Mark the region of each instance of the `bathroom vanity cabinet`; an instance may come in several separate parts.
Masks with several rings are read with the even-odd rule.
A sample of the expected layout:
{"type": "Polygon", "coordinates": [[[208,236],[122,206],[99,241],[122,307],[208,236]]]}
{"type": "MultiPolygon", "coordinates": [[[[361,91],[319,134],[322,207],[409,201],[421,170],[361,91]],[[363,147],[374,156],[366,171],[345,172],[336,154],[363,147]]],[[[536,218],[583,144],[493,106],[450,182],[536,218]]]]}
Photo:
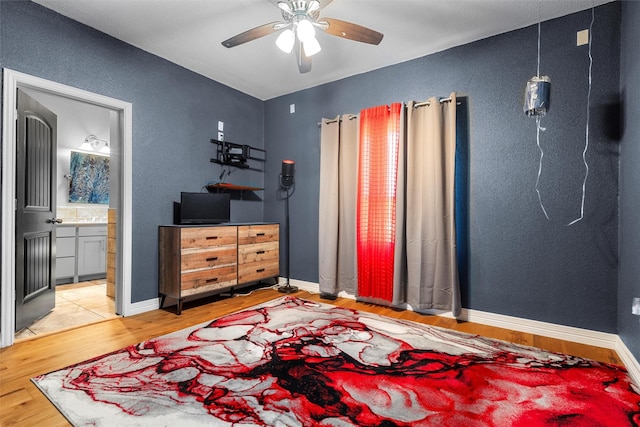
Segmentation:
{"type": "Polygon", "coordinates": [[[56,229],[56,284],[73,283],[85,280],[101,279],[106,277],[107,229],[106,224],[73,224],[69,225],[58,225],[56,229]]]}

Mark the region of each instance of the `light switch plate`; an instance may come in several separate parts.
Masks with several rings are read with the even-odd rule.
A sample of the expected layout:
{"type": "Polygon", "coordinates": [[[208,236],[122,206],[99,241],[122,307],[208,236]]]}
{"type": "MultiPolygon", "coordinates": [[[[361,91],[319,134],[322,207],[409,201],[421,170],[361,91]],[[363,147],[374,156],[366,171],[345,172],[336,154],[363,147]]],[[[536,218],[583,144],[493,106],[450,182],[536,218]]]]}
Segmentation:
{"type": "Polygon", "coordinates": [[[581,46],[589,43],[589,31],[590,30],[586,29],[577,32],[577,46],[581,46]]]}
{"type": "Polygon", "coordinates": [[[224,130],[224,122],[220,121],[218,121],[218,130],[219,132],[223,132],[224,130]]]}

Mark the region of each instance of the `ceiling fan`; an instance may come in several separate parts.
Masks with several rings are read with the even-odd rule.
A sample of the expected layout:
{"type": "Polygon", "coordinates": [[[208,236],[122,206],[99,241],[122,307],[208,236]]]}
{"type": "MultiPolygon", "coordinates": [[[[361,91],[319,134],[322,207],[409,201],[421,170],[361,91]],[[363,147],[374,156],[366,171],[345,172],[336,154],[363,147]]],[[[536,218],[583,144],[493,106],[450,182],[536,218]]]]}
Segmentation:
{"type": "Polygon", "coordinates": [[[383,34],[369,28],[353,23],[332,18],[320,17],[320,10],[327,6],[332,0],[301,0],[283,0],[277,2],[284,20],[283,22],[273,22],[256,27],[241,33],[222,42],[223,47],[231,48],[267,35],[277,32],[281,32],[276,41],[277,46],[282,50],[288,53],[295,51],[299,72],[304,73],[311,71],[311,56],[322,50],[315,36],[315,27],[329,34],[347,39],[370,44],[377,45],[382,41],[383,34]]]}

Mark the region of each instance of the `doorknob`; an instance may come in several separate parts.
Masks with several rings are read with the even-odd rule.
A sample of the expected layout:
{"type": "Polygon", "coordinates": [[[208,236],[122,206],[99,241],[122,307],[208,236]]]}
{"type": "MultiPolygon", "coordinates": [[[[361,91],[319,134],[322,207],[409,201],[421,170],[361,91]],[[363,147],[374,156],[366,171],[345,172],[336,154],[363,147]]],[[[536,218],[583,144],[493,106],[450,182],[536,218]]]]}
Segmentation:
{"type": "Polygon", "coordinates": [[[46,222],[49,223],[59,224],[63,222],[63,220],[62,219],[58,219],[54,217],[53,218],[47,219],[46,222]]]}

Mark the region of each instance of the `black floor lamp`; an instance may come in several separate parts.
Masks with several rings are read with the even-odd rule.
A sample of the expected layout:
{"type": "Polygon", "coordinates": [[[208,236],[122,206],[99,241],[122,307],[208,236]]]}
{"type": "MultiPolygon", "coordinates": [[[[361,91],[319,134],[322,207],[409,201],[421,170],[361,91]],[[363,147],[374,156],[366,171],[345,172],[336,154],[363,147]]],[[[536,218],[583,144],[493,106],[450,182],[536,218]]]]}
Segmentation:
{"type": "Polygon", "coordinates": [[[293,192],[289,190],[294,186],[294,170],[295,162],[292,160],[282,160],[282,170],[280,176],[280,188],[286,191],[285,200],[285,223],[286,231],[285,229],[286,249],[286,284],[278,288],[278,291],[284,293],[292,293],[298,291],[298,287],[290,285],[290,231],[289,208],[289,199],[293,192]]]}

